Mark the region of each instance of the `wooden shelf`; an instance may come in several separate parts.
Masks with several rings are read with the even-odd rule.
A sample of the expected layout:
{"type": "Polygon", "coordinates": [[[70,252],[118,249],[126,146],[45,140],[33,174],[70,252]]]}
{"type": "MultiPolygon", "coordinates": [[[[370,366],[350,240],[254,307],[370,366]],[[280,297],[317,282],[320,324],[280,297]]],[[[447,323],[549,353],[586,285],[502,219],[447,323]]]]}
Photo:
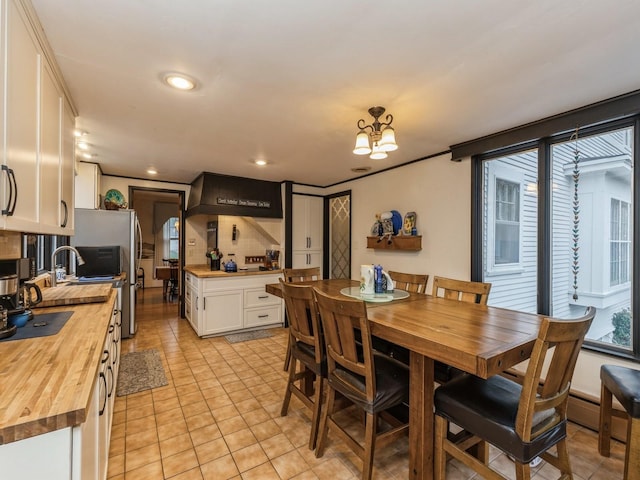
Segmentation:
{"type": "Polygon", "coordinates": [[[391,250],[418,251],[422,249],[421,244],[422,236],[419,235],[415,236],[405,236],[400,235],[391,237],[385,236],[380,240],[381,237],[373,236],[367,236],[367,248],[391,250]]]}

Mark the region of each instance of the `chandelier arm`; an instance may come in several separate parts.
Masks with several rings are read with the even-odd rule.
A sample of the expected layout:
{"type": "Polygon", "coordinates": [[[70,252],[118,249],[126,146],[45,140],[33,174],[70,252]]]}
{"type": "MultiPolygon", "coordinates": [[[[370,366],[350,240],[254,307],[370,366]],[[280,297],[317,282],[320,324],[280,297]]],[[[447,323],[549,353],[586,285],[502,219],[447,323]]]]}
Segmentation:
{"type": "Polygon", "coordinates": [[[387,123],[380,123],[380,128],[388,126],[390,126],[393,121],[393,116],[390,114],[389,113],[386,117],[387,123]]]}
{"type": "Polygon", "coordinates": [[[372,133],[374,130],[374,128],[370,125],[366,125],[364,124],[365,120],[364,119],[360,119],[357,123],[357,127],[361,130],[363,131],[368,128],[371,129],[372,133]]]}

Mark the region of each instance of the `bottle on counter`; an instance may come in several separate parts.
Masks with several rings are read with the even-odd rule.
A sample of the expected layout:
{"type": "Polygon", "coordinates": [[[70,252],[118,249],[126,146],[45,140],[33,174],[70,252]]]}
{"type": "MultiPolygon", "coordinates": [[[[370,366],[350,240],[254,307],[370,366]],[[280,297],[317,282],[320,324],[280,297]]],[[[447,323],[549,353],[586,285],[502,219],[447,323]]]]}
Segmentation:
{"type": "Polygon", "coordinates": [[[384,293],[383,281],[382,266],[377,264],[374,268],[374,277],[375,293],[384,293]]]}

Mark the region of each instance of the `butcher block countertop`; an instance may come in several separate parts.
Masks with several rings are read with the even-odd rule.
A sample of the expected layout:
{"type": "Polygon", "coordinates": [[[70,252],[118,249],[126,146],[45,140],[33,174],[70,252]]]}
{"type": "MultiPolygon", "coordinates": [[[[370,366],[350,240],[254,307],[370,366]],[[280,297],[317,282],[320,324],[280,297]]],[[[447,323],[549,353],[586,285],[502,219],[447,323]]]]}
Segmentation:
{"type": "MultiPolygon", "coordinates": [[[[54,307],[35,311],[35,318],[42,313],[65,311],[74,312],[58,334],[36,338],[0,342],[0,445],[80,424],[85,421],[99,366],[117,293],[115,289],[111,289],[106,302],[54,307]]],[[[82,288],[75,286],[66,286],[70,290],[82,288]]],[[[33,459],[37,459],[36,451],[33,459]]]]}
{"type": "Polygon", "coordinates": [[[192,274],[200,278],[228,278],[236,276],[263,275],[281,274],[283,270],[240,270],[237,272],[230,272],[228,273],[221,270],[215,271],[211,271],[209,265],[205,264],[200,265],[190,265],[184,267],[184,271],[192,274]]]}
{"type": "Polygon", "coordinates": [[[42,301],[32,308],[41,308],[57,306],[104,302],[108,299],[112,289],[112,283],[105,283],[101,284],[75,285],[70,286],[64,285],[42,289],[42,301]]]}

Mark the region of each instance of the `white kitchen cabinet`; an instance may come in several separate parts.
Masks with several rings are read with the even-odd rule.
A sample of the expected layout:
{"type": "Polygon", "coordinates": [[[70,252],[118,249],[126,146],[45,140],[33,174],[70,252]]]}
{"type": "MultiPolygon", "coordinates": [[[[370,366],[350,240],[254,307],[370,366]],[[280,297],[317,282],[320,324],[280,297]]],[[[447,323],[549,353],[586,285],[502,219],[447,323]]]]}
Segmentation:
{"type": "Polygon", "coordinates": [[[207,292],[203,294],[202,307],[203,322],[200,336],[204,336],[213,335],[235,330],[240,330],[243,326],[243,292],[240,288],[239,290],[220,290],[207,292]]]}
{"type": "MultiPolygon", "coordinates": [[[[77,169],[78,173],[75,179],[75,204],[76,208],[99,209],[100,205],[101,179],[102,175],[99,165],[92,163],[82,162],[78,162],[77,169]]],[[[154,265],[151,261],[149,265],[154,265]]]]}
{"type": "Polygon", "coordinates": [[[62,227],[62,199],[66,202],[68,211],[73,211],[73,196],[64,197],[63,177],[73,176],[73,155],[64,161],[64,144],[68,136],[73,146],[72,129],[63,127],[63,89],[56,73],[56,68],[46,60],[52,57],[43,53],[49,47],[41,43],[32,26],[38,20],[28,16],[22,2],[17,0],[6,0],[2,5],[2,30],[6,32],[6,44],[3,52],[6,56],[0,63],[5,83],[2,108],[5,121],[3,125],[4,152],[0,182],[0,229],[49,234],[73,234],[72,230],[62,227]]]}
{"type": "Polygon", "coordinates": [[[323,198],[311,196],[294,194],[292,198],[292,217],[293,235],[292,250],[322,250],[323,246],[323,198]]]}
{"type": "Polygon", "coordinates": [[[269,274],[226,276],[222,275],[211,278],[204,278],[185,273],[187,294],[186,293],[185,315],[196,332],[201,337],[270,326],[278,326],[284,323],[284,313],[283,300],[265,292],[265,285],[271,283],[277,283],[281,277],[280,273],[269,274]],[[190,297],[191,307],[186,297],[190,297]]]}
{"type": "Polygon", "coordinates": [[[74,235],[75,221],[74,215],[75,209],[75,178],[76,172],[75,149],[75,138],[74,134],[75,126],[75,117],[68,103],[63,102],[63,124],[62,155],[60,167],[61,193],[59,204],[60,211],[59,216],[60,220],[59,224],[62,229],[64,235],[74,235]]]}
{"type": "Polygon", "coordinates": [[[294,194],[292,198],[292,227],[293,231],[292,246],[292,268],[302,268],[319,267],[322,272],[323,256],[323,215],[324,201],[322,197],[318,197],[294,194]]]}

